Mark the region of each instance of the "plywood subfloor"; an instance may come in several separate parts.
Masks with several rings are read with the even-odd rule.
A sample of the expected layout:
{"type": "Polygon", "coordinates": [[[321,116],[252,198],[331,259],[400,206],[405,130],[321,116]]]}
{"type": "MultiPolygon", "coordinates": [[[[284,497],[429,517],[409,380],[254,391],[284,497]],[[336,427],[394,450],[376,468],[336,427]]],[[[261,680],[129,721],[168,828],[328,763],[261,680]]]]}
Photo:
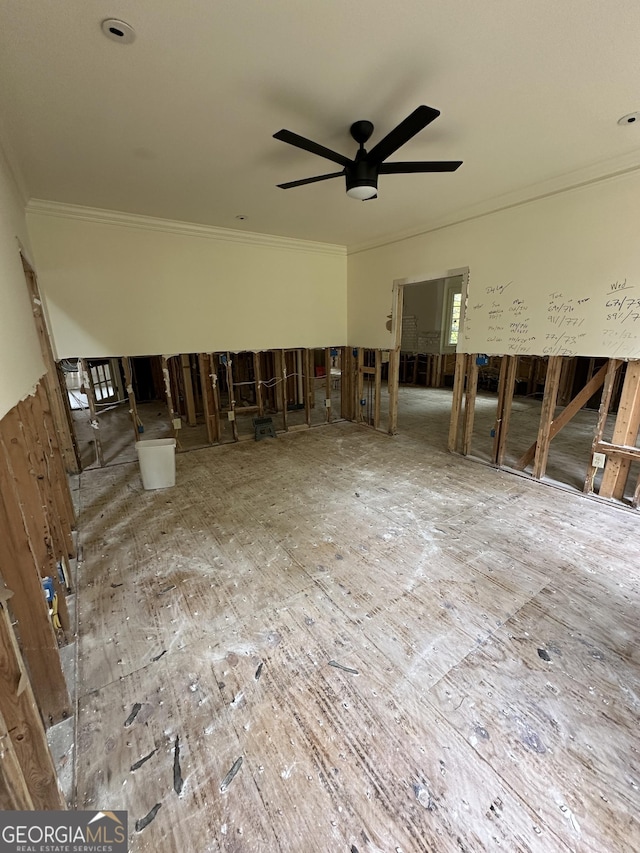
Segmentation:
{"type": "Polygon", "coordinates": [[[84,553],[78,592],[80,646],[77,807],[129,810],[131,850],[194,853],[213,851],[360,851],[438,851],[608,851],[640,851],[638,714],[640,710],[639,576],[638,515],[550,489],[424,446],[408,434],[390,438],[357,425],[344,423],[269,440],[179,454],[175,489],[144,493],[134,463],[82,473],[80,530],[84,553]],[[156,810],[151,823],[134,826],[156,810]]]}

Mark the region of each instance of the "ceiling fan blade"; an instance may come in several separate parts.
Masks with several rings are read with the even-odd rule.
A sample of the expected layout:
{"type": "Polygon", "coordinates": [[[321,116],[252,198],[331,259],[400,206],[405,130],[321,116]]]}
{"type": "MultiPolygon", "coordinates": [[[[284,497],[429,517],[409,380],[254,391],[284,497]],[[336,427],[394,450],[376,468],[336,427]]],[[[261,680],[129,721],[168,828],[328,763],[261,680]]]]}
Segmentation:
{"type": "Polygon", "coordinates": [[[286,189],[300,186],[342,176],[344,175],[344,171],[332,173],[289,182],[277,185],[279,188],[286,189]]]}
{"type": "Polygon", "coordinates": [[[381,164],[378,170],[379,174],[401,174],[435,172],[451,172],[456,170],[461,166],[463,161],[419,161],[415,162],[399,162],[385,163],[381,164]]]}
{"type": "Polygon", "coordinates": [[[381,163],[441,114],[440,110],[423,105],[415,110],[369,151],[366,158],[369,163],[381,163]]]}
{"type": "Polygon", "coordinates": [[[285,129],[283,129],[272,135],[277,139],[304,150],[330,160],[346,167],[352,163],[350,159],[315,142],[285,129]]]}

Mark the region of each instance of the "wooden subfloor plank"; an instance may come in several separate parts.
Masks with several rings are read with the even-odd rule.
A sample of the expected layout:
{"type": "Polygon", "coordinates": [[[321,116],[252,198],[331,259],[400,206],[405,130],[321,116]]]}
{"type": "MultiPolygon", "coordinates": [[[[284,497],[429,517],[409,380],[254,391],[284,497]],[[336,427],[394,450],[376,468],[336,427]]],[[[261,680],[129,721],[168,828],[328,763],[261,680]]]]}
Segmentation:
{"type": "Polygon", "coordinates": [[[80,528],[85,556],[78,584],[80,644],[78,807],[128,808],[131,820],[131,852],[278,851],[413,851],[453,853],[499,849],[537,853],[631,849],[640,804],[631,764],[636,733],[639,651],[635,612],[640,601],[636,516],[447,454],[447,422],[442,421],[442,449],[426,447],[409,434],[394,438],[348,422],[280,436],[277,442],[241,443],[179,455],[176,486],[170,490],[143,492],[133,463],[82,474],[80,528]],[[133,825],[160,803],[156,818],[139,833],[133,825]],[[175,789],[176,737],[179,747],[180,794],[175,789]],[[240,768],[222,792],[221,783],[234,767],[240,768]]]}

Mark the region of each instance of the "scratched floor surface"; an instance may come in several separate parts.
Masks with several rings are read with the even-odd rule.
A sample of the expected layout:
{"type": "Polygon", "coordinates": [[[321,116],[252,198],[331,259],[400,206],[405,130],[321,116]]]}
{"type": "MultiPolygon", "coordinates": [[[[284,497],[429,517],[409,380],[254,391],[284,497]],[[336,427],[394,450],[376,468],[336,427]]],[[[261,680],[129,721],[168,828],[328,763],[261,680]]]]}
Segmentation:
{"type": "Polygon", "coordinates": [[[507,851],[618,853],[640,850],[640,749],[637,736],[640,707],[640,556],[638,515],[549,488],[441,452],[406,433],[393,439],[347,422],[266,441],[198,450],[178,455],[176,488],[144,493],[135,463],[82,473],[80,530],[84,553],[78,592],[80,635],[77,807],[128,810],[131,852],[190,853],[221,851],[320,853],[507,851]]]}

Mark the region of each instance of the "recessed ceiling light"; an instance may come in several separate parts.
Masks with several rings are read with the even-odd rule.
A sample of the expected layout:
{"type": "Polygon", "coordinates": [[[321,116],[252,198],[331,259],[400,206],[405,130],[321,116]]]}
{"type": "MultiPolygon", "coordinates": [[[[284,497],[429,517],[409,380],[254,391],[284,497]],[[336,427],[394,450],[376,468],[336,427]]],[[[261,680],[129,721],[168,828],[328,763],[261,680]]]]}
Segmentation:
{"type": "Polygon", "coordinates": [[[133,42],[135,38],[135,31],[128,23],[115,19],[104,19],[101,24],[101,28],[104,34],[109,38],[114,41],[126,44],[133,42]]]}
{"type": "Polygon", "coordinates": [[[618,125],[630,125],[636,123],[640,124],[640,112],[632,112],[618,119],[618,125]]]}

